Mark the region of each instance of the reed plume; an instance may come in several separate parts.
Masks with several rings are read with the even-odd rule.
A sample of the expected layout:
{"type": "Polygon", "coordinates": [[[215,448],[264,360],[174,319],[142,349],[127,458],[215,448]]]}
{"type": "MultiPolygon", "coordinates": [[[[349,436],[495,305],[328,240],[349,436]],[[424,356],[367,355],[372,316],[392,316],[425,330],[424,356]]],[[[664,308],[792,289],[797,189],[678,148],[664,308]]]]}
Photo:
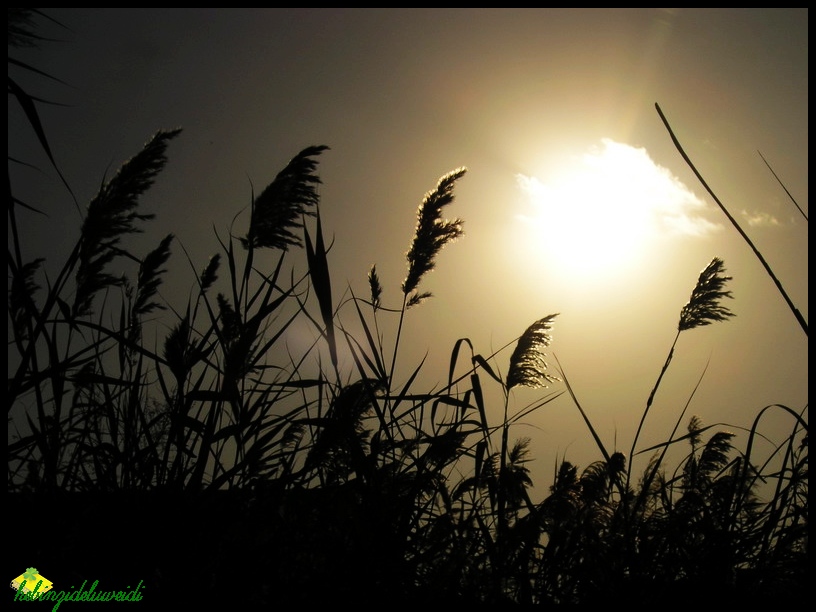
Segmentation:
{"type": "Polygon", "coordinates": [[[432,296],[431,292],[420,292],[416,290],[423,275],[434,269],[436,256],[442,247],[463,235],[463,222],[460,218],[442,219],[442,209],[454,200],[453,188],[455,184],[467,171],[467,167],[461,167],[442,176],[438,181],[436,188],[426,193],[417,210],[417,224],[413,240],[407,253],[408,273],[402,284],[403,300],[388,380],[389,391],[394,372],[404,318],[406,310],[432,296]]]}
{"type": "Polygon", "coordinates": [[[372,265],[368,275],[368,280],[371,293],[371,299],[372,307],[376,310],[381,306],[381,300],[382,288],[376,269],[376,265],[372,265]]]}
{"type": "Polygon", "coordinates": [[[165,306],[153,299],[157,293],[162,281],[160,276],[167,270],[163,267],[169,259],[170,253],[170,244],[174,238],[174,234],[168,234],[160,243],[158,247],[149,253],[141,262],[138,274],[138,281],[136,297],[134,301],[133,317],[149,313],[156,309],[164,310],[165,306]]]}
{"type": "MultiPolygon", "coordinates": [[[[463,235],[462,220],[457,218],[450,220],[441,217],[443,207],[451,203],[454,198],[453,189],[455,182],[468,171],[464,166],[440,177],[436,188],[426,194],[418,209],[417,215],[418,219],[415,234],[407,256],[409,271],[402,285],[402,291],[406,296],[416,289],[423,275],[434,269],[436,256],[442,247],[463,235]]],[[[410,297],[407,304],[412,305],[431,295],[427,293],[410,297]]]]}
{"type": "Polygon", "coordinates": [[[731,292],[724,290],[726,282],[731,280],[731,276],[726,276],[723,261],[715,256],[700,274],[696,285],[687,304],[682,308],[678,325],[678,332],[710,324],[714,322],[726,320],[735,315],[719,302],[724,298],[732,298],[731,292]]]}
{"type": "Polygon", "coordinates": [[[74,316],[87,315],[91,310],[93,298],[101,289],[121,284],[121,278],[108,273],[105,268],[122,252],[117,246],[124,235],[141,231],[134,223],[151,219],[155,216],[136,212],[139,198],[153,183],[156,176],[164,167],[167,161],[165,153],[169,141],[180,133],[180,129],[157,132],[138,154],[123,164],[115,176],[101,188],[89,205],[86,217],[83,223],[78,251],[79,264],[76,274],[76,293],[73,308],[74,316]]]}
{"type": "Polygon", "coordinates": [[[319,196],[315,187],[322,182],[314,172],[318,162],[313,158],[329,148],[324,145],[307,147],[290,160],[288,164],[253,202],[249,233],[241,241],[244,247],[271,248],[286,251],[289,246],[301,247],[303,243],[293,230],[302,227],[302,217],[315,215],[313,208],[319,203],[319,196]]]}
{"type": "Polygon", "coordinates": [[[136,340],[141,331],[141,317],[155,310],[164,310],[166,306],[154,299],[162,282],[162,276],[167,270],[163,267],[170,257],[170,244],[174,238],[174,234],[168,234],[160,243],[158,247],[146,255],[140,264],[139,268],[136,292],[131,311],[129,336],[131,340],[136,340]]]}
{"type": "Polygon", "coordinates": [[[548,387],[548,383],[560,380],[546,372],[548,365],[544,359],[545,355],[542,351],[553,341],[550,332],[553,320],[559,313],[555,313],[543,318],[535,322],[527,328],[520,338],[510,360],[510,364],[505,385],[507,391],[518,385],[534,388],[548,387]]]}

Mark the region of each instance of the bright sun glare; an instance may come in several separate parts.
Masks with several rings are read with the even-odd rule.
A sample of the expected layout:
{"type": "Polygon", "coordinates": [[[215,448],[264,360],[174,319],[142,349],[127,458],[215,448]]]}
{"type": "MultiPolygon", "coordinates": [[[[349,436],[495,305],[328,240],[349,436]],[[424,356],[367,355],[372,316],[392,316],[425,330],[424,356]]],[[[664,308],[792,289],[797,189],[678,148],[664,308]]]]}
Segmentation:
{"type": "Polygon", "coordinates": [[[537,178],[518,174],[517,179],[529,202],[529,214],[519,216],[530,229],[529,249],[534,257],[545,257],[562,275],[581,281],[618,277],[632,271],[640,258],[648,256],[648,247],[661,237],[671,234],[704,235],[718,229],[716,225],[699,216],[707,205],[666,169],[655,164],[644,149],[604,139],[601,144],[582,156],[569,170],[545,184],[537,178]]]}

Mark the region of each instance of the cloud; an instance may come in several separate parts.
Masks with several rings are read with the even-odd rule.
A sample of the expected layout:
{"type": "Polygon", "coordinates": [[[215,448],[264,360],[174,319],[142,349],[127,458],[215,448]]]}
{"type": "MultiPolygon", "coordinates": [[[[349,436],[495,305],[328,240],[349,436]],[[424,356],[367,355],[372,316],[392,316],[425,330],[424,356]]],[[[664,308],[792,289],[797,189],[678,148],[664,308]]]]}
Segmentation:
{"type": "Polygon", "coordinates": [[[746,220],[749,226],[754,227],[777,227],[781,225],[778,219],[772,215],[762,212],[756,212],[752,213],[744,209],[741,212],[742,217],[746,220]]]}
{"type": "Polygon", "coordinates": [[[572,170],[545,183],[534,177],[517,175],[517,181],[537,210],[536,217],[560,216],[559,208],[569,207],[570,215],[584,224],[595,222],[622,231],[628,226],[634,226],[644,230],[657,229],[673,234],[701,237],[720,231],[724,226],[706,219],[703,215],[709,211],[709,206],[667,169],[655,163],[644,148],[640,148],[602,138],[600,145],[593,147],[580,158],[572,170]]]}

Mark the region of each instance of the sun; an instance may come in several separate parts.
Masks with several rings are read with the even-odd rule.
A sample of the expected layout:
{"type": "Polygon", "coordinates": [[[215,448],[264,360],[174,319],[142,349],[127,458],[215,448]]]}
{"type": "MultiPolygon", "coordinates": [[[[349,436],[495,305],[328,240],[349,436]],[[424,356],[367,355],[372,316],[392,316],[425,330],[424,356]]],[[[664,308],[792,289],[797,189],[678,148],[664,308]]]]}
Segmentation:
{"type": "Polygon", "coordinates": [[[526,212],[517,216],[525,227],[527,255],[535,261],[543,258],[554,272],[577,281],[612,280],[631,273],[660,239],[670,234],[707,234],[717,227],[700,216],[707,205],[666,169],[655,164],[644,149],[604,139],[601,143],[579,158],[570,168],[545,182],[533,177],[518,175],[517,179],[526,201],[526,212]]]}

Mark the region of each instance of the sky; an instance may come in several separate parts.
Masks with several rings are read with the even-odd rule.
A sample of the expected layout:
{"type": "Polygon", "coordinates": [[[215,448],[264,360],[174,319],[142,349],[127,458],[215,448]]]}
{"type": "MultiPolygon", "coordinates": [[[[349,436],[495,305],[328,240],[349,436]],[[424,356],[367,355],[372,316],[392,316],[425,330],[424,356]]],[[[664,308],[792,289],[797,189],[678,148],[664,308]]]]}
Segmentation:
{"type": "MultiPolygon", "coordinates": [[[[408,312],[400,358],[402,381],[427,353],[419,384],[432,388],[446,380],[451,350],[464,337],[485,357],[515,339],[534,321],[557,312],[547,357],[552,375],[564,374],[607,448],[627,452],[649,395],[676,334],[679,314],[704,267],[716,256],[724,261],[734,299],[727,302],[735,318],[682,333],[638,447],[665,441],[683,409],[709,423],[740,433],[767,404],[783,404],[798,412],[807,408],[808,338],[758,259],[683,160],[655,108],[658,103],[679,141],[712,190],[766,259],[792,301],[808,320],[808,9],[47,9],[58,24],[41,23],[54,41],[16,54],[62,82],[20,76],[31,93],[61,103],[39,109],[55,156],[82,209],[114,170],[159,129],[184,128],[168,149],[168,165],[144,199],[144,210],[157,214],[137,243],[147,252],[170,230],[178,237],[163,295],[181,307],[194,280],[183,247],[199,271],[219,248],[215,232],[245,234],[249,201],[300,151],[311,144],[331,147],[318,158],[323,229],[334,242],[329,258],[335,299],[349,289],[366,296],[368,269],[376,264],[386,306],[399,307],[417,206],[442,175],[465,166],[446,215],[463,219],[464,238],[444,248],[420,286],[434,297],[408,312]]],[[[78,236],[80,213],[9,104],[9,153],[40,167],[11,169],[13,190],[49,214],[22,220],[31,244],[29,256],[66,254],[78,236]]],[[[565,458],[582,467],[601,458],[574,403],[565,393],[514,426],[511,436],[531,438],[533,481],[547,487],[557,461],[565,458]]],[[[770,447],[788,436],[793,421],[773,411],[761,427],[770,447]]],[[[510,404],[517,410],[564,385],[556,382],[547,390],[515,389],[510,404]]],[[[509,351],[503,351],[493,365],[506,374],[509,351]]]]}

